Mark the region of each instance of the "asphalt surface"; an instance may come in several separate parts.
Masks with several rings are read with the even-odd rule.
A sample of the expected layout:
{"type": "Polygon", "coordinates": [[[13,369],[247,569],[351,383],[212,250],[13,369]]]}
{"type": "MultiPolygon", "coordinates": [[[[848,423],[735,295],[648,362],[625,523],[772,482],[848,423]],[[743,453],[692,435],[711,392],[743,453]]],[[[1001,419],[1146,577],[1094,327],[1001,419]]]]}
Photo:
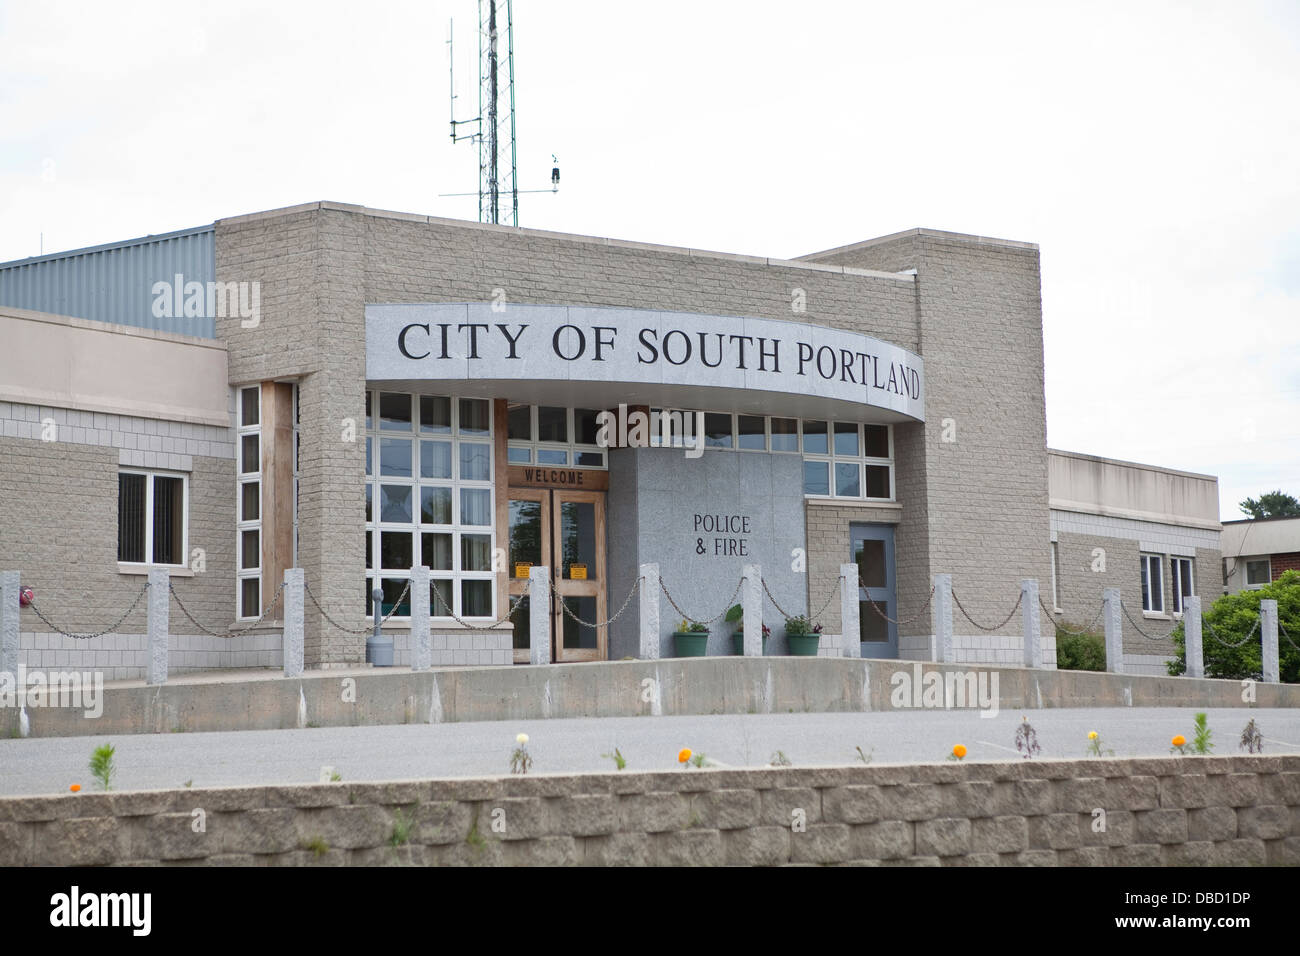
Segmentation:
{"type": "MultiPolygon", "coordinates": [[[[876,763],[918,763],[944,760],[956,743],[968,747],[967,761],[1022,760],[1015,747],[1016,729],[1025,715],[1037,732],[1041,758],[1084,757],[1088,731],[1098,730],[1104,748],[1118,757],[1168,756],[1174,734],[1192,738],[1193,710],[1178,707],[1004,711],[993,718],[981,718],[978,711],[923,710],[881,713],[734,715],[516,721],[235,732],[0,740],[0,795],[67,793],[72,783],[87,791],[97,788],[87,769],[92,749],[107,742],[116,746],[114,789],[144,789],[318,782],[324,765],[331,767],[346,781],[505,775],[517,733],[528,733],[534,773],[613,771],[615,762],[602,756],[618,748],[633,770],[675,770],[678,751],[686,746],[727,767],[765,767],[779,749],[795,765],[840,765],[858,762],[857,746],[876,763]]],[[[1252,716],[1265,736],[1265,754],[1300,753],[1300,709],[1221,709],[1208,711],[1215,754],[1239,754],[1239,736],[1252,716]]]]}

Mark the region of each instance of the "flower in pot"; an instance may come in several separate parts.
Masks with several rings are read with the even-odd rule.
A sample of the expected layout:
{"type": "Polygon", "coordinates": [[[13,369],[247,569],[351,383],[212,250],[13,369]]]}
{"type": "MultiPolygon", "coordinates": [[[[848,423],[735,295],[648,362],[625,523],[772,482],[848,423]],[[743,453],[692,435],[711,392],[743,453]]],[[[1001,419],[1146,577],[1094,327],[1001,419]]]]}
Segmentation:
{"type": "MultiPolygon", "coordinates": [[[[725,619],[727,623],[733,625],[732,643],[735,655],[743,655],[744,649],[743,608],[741,604],[737,604],[728,610],[725,619]]],[[[767,625],[763,624],[761,628],[762,638],[762,653],[766,654],[768,641],[771,631],[767,625]]]]}
{"type": "Polygon", "coordinates": [[[821,624],[813,624],[804,614],[795,617],[786,619],[785,627],[790,656],[817,656],[818,649],[822,628],[821,624]]]}
{"type": "Polygon", "coordinates": [[[676,652],[678,657],[706,656],[706,651],[709,634],[708,625],[702,622],[697,622],[683,619],[673,635],[676,652]]]}

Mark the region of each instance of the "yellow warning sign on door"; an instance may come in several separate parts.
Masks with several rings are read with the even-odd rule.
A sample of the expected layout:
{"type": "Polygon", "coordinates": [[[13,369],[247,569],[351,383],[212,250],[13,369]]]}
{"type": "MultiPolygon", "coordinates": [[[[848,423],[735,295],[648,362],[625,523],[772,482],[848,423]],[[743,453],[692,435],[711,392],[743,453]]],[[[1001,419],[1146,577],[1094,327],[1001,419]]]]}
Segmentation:
{"type": "Polygon", "coordinates": [[[570,580],[587,580],[587,566],[584,564],[575,563],[570,565],[570,580]]]}
{"type": "Polygon", "coordinates": [[[517,562],[515,565],[514,577],[518,579],[528,579],[530,571],[532,566],[531,562],[517,562]]]}

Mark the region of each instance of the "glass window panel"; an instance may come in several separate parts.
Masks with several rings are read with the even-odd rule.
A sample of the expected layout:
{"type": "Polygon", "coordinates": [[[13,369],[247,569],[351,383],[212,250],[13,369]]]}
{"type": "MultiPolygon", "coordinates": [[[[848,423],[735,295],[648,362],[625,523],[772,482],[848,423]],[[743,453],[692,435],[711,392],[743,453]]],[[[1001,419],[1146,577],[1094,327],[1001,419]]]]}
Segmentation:
{"type": "Polygon", "coordinates": [[[435,571],[441,570],[445,571],[453,569],[452,535],[448,533],[422,533],[421,538],[421,560],[424,565],[435,571]]]}
{"type": "Polygon", "coordinates": [[[1246,566],[1247,585],[1260,585],[1270,583],[1271,566],[1269,560],[1263,560],[1247,561],[1246,566]]]}
{"type": "Polygon", "coordinates": [[[473,436],[486,436],[490,434],[490,402],[485,399],[466,399],[462,398],[459,402],[459,434],[473,436]]]}
{"type": "Polygon", "coordinates": [[[439,441],[421,440],[420,445],[420,478],[448,479],[452,478],[452,443],[448,441],[439,441]]]}
{"type": "Polygon", "coordinates": [[[860,479],[859,466],[855,463],[835,462],[835,495],[841,497],[860,497],[860,479]]]}
{"type": "Polygon", "coordinates": [[[386,438],[380,438],[380,453],[379,472],[381,476],[394,477],[412,477],[412,441],[408,439],[386,438]]]}
{"type": "Polygon", "coordinates": [[[461,534],[461,571],[491,571],[491,535],[461,534]]]}
{"type": "Polygon", "coordinates": [[[118,561],[143,563],[146,559],[144,534],[145,518],[146,476],[138,474],[119,474],[118,522],[119,526],[118,561]]]}
{"type": "Polygon", "coordinates": [[[394,485],[382,484],[380,488],[380,522],[410,523],[412,519],[412,502],[413,488],[408,485],[394,485]]]}
{"type": "Polygon", "coordinates": [[[603,467],[604,463],[604,452],[595,452],[579,451],[575,453],[575,465],[582,467],[603,467]]]}
{"type": "Polygon", "coordinates": [[[464,525],[481,526],[491,526],[491,493],[489,489],[460,489],[460,523],[464,525]]]}
{"type": "Polygon", "coordinates": [[[567,444],[569,440],[567,419],[568,415],[567,409],[562,407],[538,406],[538,441],[554,443],[567,444]]]}
{"type": "Polygon", "coordinates": [[[541,549],[542,544],[541,503],[537,501],[515,499],[509,502],[509,567],[508,572],[513,575],[515,563],[526,562],[535,566],[543,565],[541,549]]]}
{"type": "Polygon", "coordinates": [[[365,474],[368,476],[372,475],[372,456],[373,452],[372,445],[372,439],[368,436],[365,441],[365,474]]]}
{"type": "Polygon", "coordinates": [[[247,521],[254,521],[259,519],[260,509],[260,482],[253,481],[242,484],[241,489],[241,499],[240,520],[247,521]]]}
{"type": "Polygon", "coordinates": [[[887,588],[887,572],[885,560],[885,541],[871,539],[865,539],[858,542],[855,552],[855,561],[858,566],[858,574],[863,586],[870,588],[887,588]]]}
{"type": "Polygon", "coordinates": [[[153,547],[152,562],[156,564],[168,564],[175,565],[186,563],[182,552],[184,529],[184,481],[180,478],[155,476],[153,496],[153,547]]]}
{"type": "Polygon", "coordinates": [[[571,566],[575,563],[585,564],[587,569],[587,580],[596,579],[596,546],[595,505],[589,502],[566,501],[561,504],[561,514],[560,541],[562,557],[562,578],[571,579],[571,566]]]}
{"type": "Polygon", "coordinates": [[[537,455],[538,464],[563,465],[568,465],[568,452],[564,450],[540,448],[537,455]]]}
{"type": "Polygon", "coordinates": [[[765,435],[765,420],[763,416],[739,415],[737,419],[738,429],[738,447],[742,449],[749,449],[764,450],[766,446],[765,435]]]}
{"type": "Polygon", "coordinates": [[[241,426],[255,426],[259,424],[259,388],[255,386],[241,389],[241,426]]]}
{"type": "Polygon", "coordinates": [[[364,404],[365,408],[364,415],[366,429],[373,428],[371,407],[372,399],[372,394],[368,391],[364,393],[364,404]]]}
{"type": "Polygon", "coordinates": [[[373,521],[373,485],[366,482],[365,489],[365,519],[368,524],[373,521]]]}
{"type": "Polygon", "coordinates": [[[866,497],[873,498],[890,498],[890,468],[886,466],[865,465],[866,481],[866,497]]]}
{"type": "MultiPolygon", "coordinates": [[[[592,649],[597,648],[597,634],[595,629],[577,622],[568,614],[562,616],[564,624],[563,642],[565,648],[592,649]]],[[[593,621],[597,619],[595,597],[585,597],[567,596],[563,598],[571,613],[584,621],[593,621]]]]}
{"type": "Polygon", "coordinates": [[[531,448],[511,446],[508,450],[508,463],[512,463],[524,464],[531,463],[532,459],[532,453],[531,448]]]}
{"type": "Polygon", "coordinates": [[[889,640],[888,623],[880,615],[888,615],[887,602],[866,600],[860,602],[860,641],[874,643],[886,642],[889,640]]]}
{"type": "Polygon", "coordinates": [[[260,566],[259,532],[255,530],[246,530],[241,532],[240,565],[241,570],[255,569],[260,566]]]}
{"type": "Polygon", "coordinates": [[[256,473],[260,470],[259,447],[259,436],[255,434],[241,436],[241,473],[256,473]]]}
{"type": "Polygon", "coordinates": [[[427,524],[448,525],[452,523],[452,489],[448,487],[437,487],[421,486],[421,522],[427,524]]]}
{"type": "Polygon", "coordinates": [[[260,598],[260,582],[257,577],[240,579],[240,617],[255,618],[262,612],[259,606],[260,598]]]}
{"type": "Polygon", "coordinates": [[[804,461],[804,495],[829,495],[830,491],[829,484],[829,463],[822,461],[804,461]]]}
{"type": "Polygon", "coordinates": [[[419,400],[420,414],[420,432],[427,434],[449,434],[451,430],[451,401],[449,397],[435,396],[420,396],[419,400]]]}
{"type": "Polygon", "coordinates": [[[460,456],[460,468],[459,479],[469,481],[486,481],[491,479],[491,466],[490,445],[486,443],[461,442],[459,446],[460,456]]]}
{"type": "Polygon", "coordinates": [[[493,582],[489,580],[464,580],[461,584],[461,616],[466,617],[492,617],[493,582]]]}
{"type": "Polygon", "coordinates": [[[864,453],[865,457],[889,458],[889,431],[888,426],[880,425],[864,425],[864,453]]]}
{"type": "Polygon", "coordinates": [[[732,425],[732,415],[724,413],[706,413],[704,417],[705,438],[706,447],[725,448],[733,447],[732,425]]]}
{"type": "Polygon", "coordinates": [[[597,439],[599,432],[597,417],[600,413],[599,410],[579,408],[574,410],[575,428],[575,443],[589,445],[597,445],[597,439]]]}
{"type": "Polygon", "coordinates": [[[797,419],[783,418],[772,418],[770,426],[771,430],[771,450],[775,452],[798,452],[798,444],[797,419]]]}
{"type": "Polygon", "coordinates": [[[449,617],[451,612],[451,606],[447,603],[453,599],[453,583],[451,579],[445,578],[430,579],[430,599],[431,615],[437,617],[449,617]]]}
{"type": "Polygon", "coordinates": [[[834,422],[834,452],[836,456],[857,457],[859,452],[858,427],[856,423],[840,422],[834,422]]]}
{"type": "Polygon", "coordinates": [[[366,569],[369,570],[373,568],[373,531],[368,530],[365,534],[366,544],[365,543],[366,559],[366,569]]]}
{"type": "Polygon", "coordinates": [[[530,616],[530,597],[524,596],[521,600],[517,598],[510,598],[512,605],[515,600],[520,600],[514,616],[510,619],[514,622],[512,647],[517,650],[526,650],[531,647],[530,616]]]}
{"type": "Polygon", "coordinates": [[[387,569],[409,569],[413,563],[413,532],[380,531],[380,567],[387,569]]]}
{"type": "Polygon", "coordinates": [[[408,593],[401,601],[400,605],[396,603],[407,587],[407,580],[403,579],[385,578],[382,582],[383,598],[381,604],[381,613],[386,615],[393,611],[396,605],[395,617],[410,617],[410,598],[408,593]]]}
{"type": "Polygon", "coordinates": [[[380,393],[379,408],[380,430],[410,432],[412,427],[412,396],[404,393],[380,393]]]}
{"type": "Polygon", "coordinates": [[[827,431],[827,421],[803,421],[803,451],[807,454],[829,454],[827,431]]]}
{"type": "Polygon", "coordinates": [[[508,409],[508,421],[507,425],[508,439],[528,442],[532,441],[531,420],[531,405],[511,404],[508,409]]]}

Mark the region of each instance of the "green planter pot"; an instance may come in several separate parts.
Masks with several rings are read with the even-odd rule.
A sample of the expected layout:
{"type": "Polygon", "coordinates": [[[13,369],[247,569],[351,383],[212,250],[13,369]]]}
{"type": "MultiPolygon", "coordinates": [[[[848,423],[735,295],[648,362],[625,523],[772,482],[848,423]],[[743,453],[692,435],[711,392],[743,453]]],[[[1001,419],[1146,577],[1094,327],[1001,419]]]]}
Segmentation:
{"type": "Polygon", "coordinates": [[[673,635],[676,653],[677,657],[705,657],[709,635],[709,632],[674,632],[673,635]]]}
{"type": "MultiPolygon", "coordinates": [[[[734,654],[738,656],[743,656],[744,652],[744,636],[743,631],[732,633],[732,639],[734,654]]],[[[766,656],[768,643],[768,635],[762,636],[762,653],[766,656]]]]}
{"type": "Polygon", "coordinates": [[[790,656],[817,656],[820,634],[811,634],[795,635],[787,634],[787,639],[790,656]]]}

